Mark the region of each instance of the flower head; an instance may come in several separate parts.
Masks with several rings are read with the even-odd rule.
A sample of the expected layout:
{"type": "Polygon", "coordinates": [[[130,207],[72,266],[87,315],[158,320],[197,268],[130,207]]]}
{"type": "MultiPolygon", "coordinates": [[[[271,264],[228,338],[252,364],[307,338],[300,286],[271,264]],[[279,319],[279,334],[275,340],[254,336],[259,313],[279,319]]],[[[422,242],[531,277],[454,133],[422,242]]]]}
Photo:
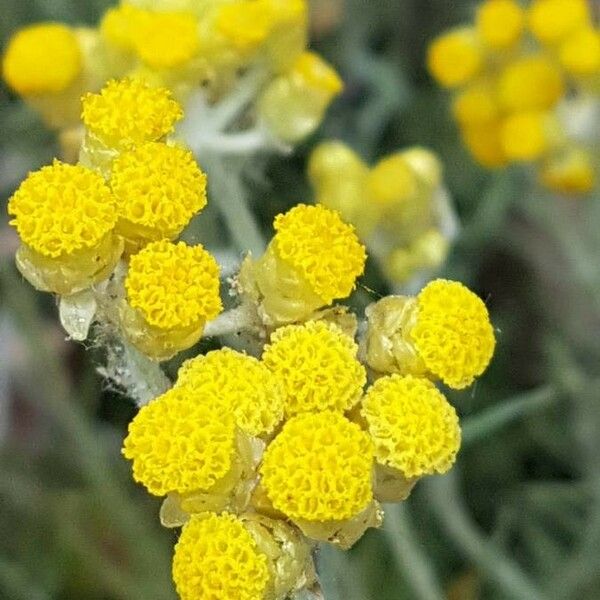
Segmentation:
{"type": "Polygon", "coordinates": [[[256,542],[241,521],[233,515],[227,513],[220,515],[207,513],[193,517],[184,527],[175,548],[173,563],[173,577],[178,594],[182,600],[198,600],[202,599],[221,600],[263,600],[271,578],[269,571],[267,556],[260,551],[256,542]]]}
{"type": "Polygon", "coordinates": [[[478,74],[482,66],[483,61],[482,52],[474,30],[467,27],[461,27],[448,32],[436,38],[429,47],[427,61],[429,70],[438,82],[447,87],[455,87],[466,83],[478,74]]]}
{"type": "Polygon", "coordinates": [[[299,415],[289,420],[265,452],[260,470],[262,477],[261,481],[274,507],[293,519],[324,522],[350,519],[365,509],[372,499],[372,477],[373,447],[368,435],[357,426],[338,413],[328,411],[320,413],[299,415]]]}
{"type": "Polygon", "coordinates": [[[144,485],[152,495],[163,496],[170,492],[187,493],[208,490],[228,474],[233,464],[235,449],[235,427],[233,415],[225,411],[216,411],[206,403],[190,402],[185,389],[175,388],[155,399],[141,409],[130,424],[122,451],[124,456],[133,462],[133,476],[136,481],[144,485]]]}
{"type": "Polygon", "coordinates": [[[590,17],[588,4],[586,0],[534,0],[531,4],[529,10],[529,26],[533,34],[542,42],[552,44],[560,41],[571,32],[589,23],[590,17]]]}
{"type": "Polygon", "coordinates": [[[130,4],[123,3],[118,6],[112,7],[105,12],[100,25],[100,30],[102,34],[108,42],[117,48],[124,51],[134,51],[135,47],[136,30],[143,19],[147,17],[148,12],[130,4]]]}
{"type": "Polygon", "coordinates": [[[476,83],[467,87],[456,96],[453,105],[453,112],[456,119],[462,126],[468,126],[474,124],[483,124],[491,122],[498,119],[500,111],[495,93],[492,86],[480,83],[476,83]]]}
{"type": "Polygon", "coordinates": [[[270,33],[274,23],[275,14],[269,2],[264,0],[256,0],[249,2],[242,0],[237,0],[219,7],[216,19],[216,29],[237,48],[242,51],[251,51],[260,46],[266,39],[270,33]]]}
{"type": "Polygon", "coordinates": [[[410,165],[402,153],[396,153],[379,161],[371,171],[368,180],[368,187],[370,194],[370,198],[378,205],[382,206],[397,205],[408,200],[413,197],[417,190],[417,182],[415,174],[410,165]]]}
{"type": "Polygon", "coordinates": [[[313,52],[305,51],[296,60],[293,67],[293,72],[298,76],[302,78],[307,86],[313,90],[320,91],[324,93],[328,98],[333,98],[341,93],[343,87],[343,81],[333,67],[326,62],[317,54],[313,52]]]}
{"type": "Polygon", "coordinates": [[[452,388],[461,389],[471,384],[475,377],[479,376],[489,364],[495,348],[495,337],[486,306],[479,297],[458,282],[439,279],[428,284],[417,296],[418,308],[417,322],[409,334],[428,370],[452,388]]]}
{"type": "Polygon", "coordinates": [[[201,245],[189,246],[182,242],[176,244],[163,240],[148,244],[144,249],[131,258],[125,285],[130,306],[140,311],[147,322],[154,327],[165,330],[190,327],[215,318],[222,308],[219,292],[219,268],[217,262],[201,245]]]}
{"type": "Polygon", "coordinates": [[[23,242],[43,256],[54,258],[96,246],[115,226],[117,216],[116,205],[113,195],[101,176],[96,172],[79,165],[68,165],[55,160],[53,164],[30,174],[23,182],[9,201],[8,212],[14,217],[11,223],[17,230],[23,242]]]}
{"type": "Polygon", "coordinates": [[[263,354],[263,362],[283,383],[286,396],[285,412],[287,416],[310,411],[337,410],[342,412],[351,408],[358,400],[366,380],[365,370],[356,357],[358,348],[354,341],[335,326],[321,321],[314,321],[301,325],[288,325],[275,331],[263,354]]]}
{"type": "Polygon", "coordinates": [[[504,152],[501,139],[502,120],[496,119],[489,121],[483,121],[479,123],[469,124],[463,128],[462,135],[464,142],[475,159],[483,165],[490,168],[496,168],[504,166],[507,162],[507,158],[504,152]]]}
{"type": "Polygon", "coordinates": [[[255,358],[228,348],[223,348],[187,361],[180,368],[176,385],[185,387],[193,397],[203,401],[216,402],[217,406],[227,411],[232,411],[235,417],[236,423],[241,430],[253,436],[266,435],[272,433],[283,417],[284,401],[284,390],[278,378],[262,363],[255,358]]]}
{"type": "Polygon", "coordinates": [[[561,194],[583,194],[588,193],[593,189],[596,182],[596,176],[591,154],[583,148],[572,147],[567,149],[555,156],[550,157],[543,165],[541,173],[542,182],[549,189],[561,194]]]}
{"type": "Polygon", "coordinates": [[[512,47],[519,41],[525,25],[525,16],[523,10],[515,0],[487,0],[479,6],[477,14],[477,31],[484,43],[494,49],[504,49],[512,47]]]}
{"type": "Polygon", "coordinates": [[[343,222],[338,213],[319,205],[313,206],[299,204],[288,212],[277,216],[274,223],[276,234],[273,239],[277,255],[302,275],[327,305],[335,299],[347,297],[354,288],[356,279],[363,272],[366,259],[365,247],[360,243],[353,227],[343,222]]]}
{"type": "Polygon", "coordinates": [[[172,239],[180,233],[194,215],[206,206],[206,177],[197,164],[191,152],[179,146],[172,146],[156,142],[149,142],[121,154],[113,163],[110,184],[118,202],[119,212],[119,231],[127,238],[147,240],[168,238],[172,239]]]}
{"type": "Polygon", "coordinates": [[[507,110],[514,111],[541,110],[553,107],[564,94],[564,85],[561,73],[557,66],[546,56],[540,54],[536,55],[525,56],[509,63],[500,76],[498,84],[499,101],[507,110]]]}
{"type": "Polygon", "coordinates": [[[126,148],[149,141],[157,141],[172,131],[175,123],[183,117],[182,107],[171,97],[171,92],[164,88],[153,88],[138,80],[132,79],[110,80],[98,94],[88,93],[82,99],[82,118],[86,128],[108,146],[117,148],[126,148]]]}
{"type": "Polygon", "coordinates": [[[408,479],[436,473],[445,473],[453,464],[460,445],[461,436],[458,418],[454,409],[447,401],[443,394],[428,380],[409,376],[392,375],[378,379],[365,395],[361,411],[368,424],[368,431],[374,443],[376,460],[380,463],[398,470],[408,479]]]}
{"type": "Polygon", "coordinates": [[[536,160],[548,149],[548,122],[549,118],[546,112],[538,111],[513,113],[504,120],[501,132],[502,147],[505,154],[510,160],[521,161],[536,160]]]}
{"type": "Polygon", "coordinates": [[[32,95],[61,92],[75,80],[82,68],[82,55],[76,35],[69,27],[56,23],[42,23],[23,28],[10,40],[3,59],[3,75],[8,84],[21,95],[32,95]]]}
{"type": "Polygon", "coordinates": [[[600,32],[592,27],[587,27],[579,30],[568,36],[566,40],[561,44],[559,55],[560,61],[565,70],[575,76],[579,76],[583,77],[593,75],[600,71],[600,32]]]}

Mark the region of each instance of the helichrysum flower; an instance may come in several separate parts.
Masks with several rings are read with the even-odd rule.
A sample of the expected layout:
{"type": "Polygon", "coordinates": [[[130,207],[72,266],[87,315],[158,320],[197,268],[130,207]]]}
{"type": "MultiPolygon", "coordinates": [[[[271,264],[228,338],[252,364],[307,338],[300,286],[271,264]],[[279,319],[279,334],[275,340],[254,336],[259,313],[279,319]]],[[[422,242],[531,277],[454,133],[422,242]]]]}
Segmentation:
{"type": "Polygon", "coordinates": [[[167,358],[179,351],[190,346],[198,340],[207,321],[216,317],[222,309],[219,291],[219,268],[217,262],[201,245],[189,246],[182,242],[176,244],[163,240],[148,244],[143,250],[131,257],[125,284],[127,299],[122,317],[123,328],[133,343],[154,358],[167,358]]]}
{"type": "Polygon", "coordinates": [[[268,557],[259,550],[257,543],[239,518],[227,513],[221,515],[207,514],[194,516],[184,527],[176,545],[173,561],[173,577],[178,594],[182,600],[264,600],[271,579],[268,557]]]}
{"type": "Polygon", "coordinates": [[[56,23],[42,23],[23,28],[10,40],[3,59],[3,75],[8,84],[17,92],[23,96],[57,93],[67,88],[78,76],[82,67],[82,53],[75,32],[67,26],[56,23]]]}
{"type": "Polygon", "coordinates": [[[477,32],[484,43],[492,49],[501,50],[511,48],[520,40],[525,24],[525,13],[516,0],[487,0],[478,7],[476,23],[477,32]]]}
{"type": "Polygon", "coordinates": [[[276,233],[272,243],[278,257],[290,265],[305,278],[314,292],[323,299],[323,305],[329,304],[336,299],[347,297],[355,287],[357,277],[363,273],[366,257],[365,249],[358,240],[353,227],[343,222],[336,212],[320,206],[311,206],[300,204],[289,211],[276,217],[274,223],[276,233]]]}
{"type": "Polygon", "coordinates": [[[457,416],[455,410],[431,381],[411,376],[392,375],[378,380],[367,392],[363,400],[361,413],[367,422],[368,430],[375,447],[375,456],[378,463],[396,469],[407,479],[411,479],[448,471],[454,462],[460,445],[461,434],[457,416]]]}
{"type": "Polygon", "coordinates": [[[279,378],[262,363],[255,358],[228,348],[224,348],[189,360],[184,363],[178,373],[177,386],[189,390],[190,396],[198,401],[215,403],[219,409],[233,412],[236,423],[241,430],[252,436],[261,436],[271,434],[282,419],[285,399],[283,385],[279,378]]]}
{"type": "Polygon", "coordinates": [[[589,193],[595,186],[596,176],[593,162],[589,152],[582,148],[571,147],[559,152],[555,155],[551,156],[543,163],[540,175],[541,180],[546,187],[561,194],[582,194],[589,193]]]}
{"type": "Polygon", "coordinates": [[[367,184],[370,197],[374,203],[382,207],[397,206],[414,198],[417,190],[417,182],[415,174],[408,162],[401,153],[395,153],[379,161],[370,172],[367,184]]]}
{"type": "Polygon", "coordinates": [[[513,113],[504,120],[501,131],[501,141],[504,154],[508,159],[516,161],[530,161],[538,159],[548,150],[549,143],[550,116],[544,111],[530,111],[513,113]]]}
{"type": "Polygon", "coordinates": [[[427,60],[429,70],[439,83],[447,87],[455,87],[466,83],[474,78],[482,68],[483,62],[483,52],[474,30],[468,27],[462,27],[450,31],[436,38],[429,48],[427,60]]]}
{"type": "Polygon", "coordinates": [[[461,389],[471,384],[488,366],[495,348],[495,337],[486,306],[480,298],[460,283],[439,279],[428,284],[417,296],[418,313],[416,319],[416,323],[409,334],[419,355],[423,360],[427,369],[450,387],[461,389]]]}
{"type": "Polygon", "coordinates": [[[11,223],[16,229],[24,245],[17,258],[17,262],[25,276],[38,288],[63,294],[68,294],[88,286],[107,276],[122,252],[122,244],[112,234],[117,218],[116,202],[113,195],[102,177],[96,172],[81,166],[65,164],[55,160],[53,164],[29,174],[9,201],[8,212],[13,218],[11,223]]]}
{"type": "Polygon", "coordinates": [[[163,496],[174,491],[183,494],[208,490],[228,475],[234,463],[236,434],[233,415],[225,411],[217,411],[206,403],[190,402],[185,389],[176,388],[153,400],[141,409],[131,423],[123,447],[123,455],[132,462],[134,480],[145,486],[152,495],[163,496]]]}
{"type": "Polygon", "coordinates": [[[549,108],[555,105],[564,93],[564,85],[561,73],[557,66],[546,56],[540,54],[536,55],[525,56],[509,63],[501,74],[498,82],[499,100],[503,107],[511,111],[532,110],[540,110],[549,108]]]}
{"type": "Polygon", "coordinates": [[[82,120],[88,131],[109,148],[127,148],[150,141],[157,141],[173,131],[174,124],[183,117],[181,106],[171,97],[170,92],[164,88],[152,88],[137,79],[110,80],[99,94],[89,93],[82,99],[82,120]]]}
{"type": "Polygon", "coordinates": [[[591,27],[585,27],[570,34],[561,45],[559,51],[559,56],[560,62],[564,69],[574,76],[585,77],[597,74],[600,70],[600,33],[591,27]]]}
{"type": "Polygon", "coordinates": [[[269,34],[274,23],[274,13],[269,3],[263,0],[256,0],[249,2],[242,0],[238,0],[219,6],[216,18],[216,27],[220,34],[227,38],[238,50],[246,52],[254,50],[262,44],[269,34]]]}
{"type": "Polygon", "coordinates": [[[122,51],[129,52],[133,52],[135,48],[136,32],[142,19],[146,18],[147,12],[142,10],[137,7],[127,3],[124,3],[107,10],[104,14],[100,24],[100,29],[101,33],[110,44],[112,46],[122,51]]]}
{"type": "Polygon", "coordinates": [[[504,152],[501,138],[502,124],[502,119],[493,120],[470,124],[463,129],[462,134],[464,142],[475,159],[483,165],[489,168],[496,168],[501,167],[507,164],[508,160],[504,152]]]}
{"type": "Polygon", "coordinates": [[[590,19],[589,8],[587,0],[534,0],[529,7],[529,26],[533,34],[542,42],[551,44],[559,42],[575,30],[589,23],[590,19]]]}
{"type": "Polygon", "coordinates": [[[357,359],[358,348],[354,341],[335,326],[321,321],[314,321],[301,325],[291,325],[282,327],[275,331],[264,351],[263,362],[283,384],[285,392],[285,412],[288,417],[303,412],[330,410],[347,411],[358,401],[366,380],[365,369],[357,359]]]}
{"type": "Polygon", "coordinates": [[[314,522],[340,521],[353,518],[367,507],[372,500],[372,479],[373,447],[368,435],[356,425],[337,412],[327,412],[299,415],[289,420],[265,452],[260,470],[262,477],[261,482],[275,508],[294,520],[314,522]]]}
{"type": "Polygon", "coordinates": [[[172,239],[178,236],[193,216],[206,206],[206,177],[197,164],[192,153],[185,148],[156,142],[148,142],[118,156],[113,162],[110,180],[110,184],[118,203],[119,220],[117,227],[118,232],[134,244],[167,238],[172,239]]]}

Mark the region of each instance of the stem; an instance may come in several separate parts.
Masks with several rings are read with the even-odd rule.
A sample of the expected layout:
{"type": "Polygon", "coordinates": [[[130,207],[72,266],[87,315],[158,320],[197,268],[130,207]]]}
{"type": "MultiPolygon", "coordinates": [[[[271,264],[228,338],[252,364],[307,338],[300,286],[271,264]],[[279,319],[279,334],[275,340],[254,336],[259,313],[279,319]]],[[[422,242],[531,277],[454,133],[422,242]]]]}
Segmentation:
{"type": "Polygon", "coordinates": [[[243,304],[235,308],[228,310],[220,315],[215,319],[207,323],[204,329],[203,337],[223,336],[239,332],[243,330],[251,328],[254,324],[254,320],[256,316],[254,308],[248,304],[243,304]]]}
{"type": "Polygon", "coordinates": [[[425,554],[415,535],[411,525],[408,509],[405,503],[394,505],[388,505],[385,509],[385,516],[383,530],[386,537],[391,546],[393,555],[399,569],[410,584],[415,594],[415,599],[426,600],[444,600],[445,596],[439,586],[434,572],[430,567],[431,561],[425,554]]]}
{"type": "Polygon", "coordinates": [[[468,447],[487,438],[492,434],[506,426],[526,416],[549,407],[557,400],[558,395],[556,390],[550,386],[545,386],[539,389],[517,395],[501,403],[478,414],[465,419],[462,429],[462,448],[468,447]]]}
{"type": "Polygon", "coordinates": [[[515,600],[543,600],[547,598],[525,574],[517,563],[502,553],[493,542],[489,541],[469,517],[459,492],[455,467],[449,474],[442,477],[434,477],[424,482],[431,507],[453,541],[466,558],[497,584],[503,592],[503,597],[515,600]]]}
{"type": "Polygon", "coordinates": [[[219,133],[209,134],[198,140],[194,150],[195,154],[201,158],[208,152],[219,155],[250,154],[259,152],[276,151],[282,154],[287,154],[291,152],[291,147],[279,142],[267,134],[263,129],[258,128],[254,128],[238,133],[227,134],[219,133]]]}

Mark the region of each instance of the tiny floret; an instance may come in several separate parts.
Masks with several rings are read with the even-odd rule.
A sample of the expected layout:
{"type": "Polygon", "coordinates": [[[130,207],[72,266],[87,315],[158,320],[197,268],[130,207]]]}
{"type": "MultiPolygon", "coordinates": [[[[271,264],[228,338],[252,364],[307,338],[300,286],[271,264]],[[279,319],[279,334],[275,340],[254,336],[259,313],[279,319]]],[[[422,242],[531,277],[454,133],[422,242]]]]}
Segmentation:
{"type": "Polygon", "coordinates": [[[127,238],[158,239],[172,239],[180,233],[194,215],[204,208],[207,202],[206,195],[206,177],[197,164],[191,152],[181,147],[155,142],[149,142],[122,154],[113,163],[110,184],[118,202],[119,212],[119,232],[127,238]]]}
{"type": "Polygon", "coordinates": [[[354,288],[357,277],[363,273],[366,257],[365,248],[359,241],[354,227],[343,222],[338,213],[320,205],[314,206],[299,204],[288,212],[277,216],[274,223],[276,234],[273,241],[277,255],[299,272],[327,305],[335,299],[347,297],[354,288]]]}
{"type": "Polygon", "coordinates": [[[255,540],[240,520],[233,515],[227,513],[220,515],[206,513],[193,517],[184,527],[175,548],[173,563],[173,578],[177,592],[182,600],[263,600],[271,579],[267,556],[260,551],[255,540]]]}
{"type": "Polygon", "coordinates": [[[225,411],[218,412],[205,403],[190,402],[185,390],[176,388],[155,399],[141,409],[130,424],[122,451],[124,456],[133,462],[133,476],[135,480],[145,486],[151,494],[159,496],[172,492],[183,494],[200,491],[206,491],[228,474],[233,464],[235,449],[235,426],[232,414],[225,411]]]}
{"type": "Polygon", "coordinates": [[[417,324],[410,330],[410,336],[428,370],[452,388],[461,389],[471,384],[488,366],[495,348],[495,336],[486,306],[480,298],[460,283],[439,279],[428,284],[417,296],[418,306],[417,324]]]}
{"type": "Polygon", "coordinates": [[[44,23],[30,26],[21,30],[10,40],[3,59],[3,75],[8,84],[21,95],[32,95],[61,92],[75,80],[82,68],[82,55],[76,35],[69,27],[56,23],[44,23]]]}
{"type": "Polygon", "coordinates": [[[127,299],[131,307],[140,311],[147,322],[154,327],[165,330],[191,327],[215,318],[222,308],[219,292],[219,268],[217,262],[201,245],[189,246],[182,242],[176,244],[163,240],[149,244],[131,259],[125,285],[127,293],[127,299]]]}
{"type": "Polygon", "coordinates": [[[174,124],[183,117],[182,108],[172,97],[170,92],[164,88],[154,88],[137,79],[110,80],[98,94],[88,93],[82,99],[83,110],[82,118],[87,129],[109,147],[121,148],[134,146],[149,141],[156,141],[173,131],[174,124]]]}
{"type": "Polygon", "coordinates": [[[365,509],[372,500],[372,484],[373,446],[367,433],[338,413],[328,411],[322,413],[298,415],[287,422],[280,433],[266,450],[261,467],[262,483],[274,507],[293,519],[315,522],[339,521],[352,518],[365,509]]]}
{"type": "Polygon", "coordinates": [[[363,401],[362,413],[368,424],[368,430],[374,444],[376,460],[381,464],[397,469],[408,479],[439,473],[445,473],[453,464],[460,445],[461,433],[456,411],[431,381],[411,376],[392,375],[380,379],[368,390],[363,401]]]}
{"type": "Polygon", "coordinates": [[[283,417],[284,401],[284,390],[281,382],[264,364],[255,358],[228,348],[223,348],[186,361],[178,372],[177,386],[182,386],[190,391],[190,396],[200,401],[215,402],[217,407],[233,412],[237,424],[240,429],[251,436],[259,436],[271,434],[283,417]]]}
{"type": "Polygon", "coordinates": [[[275,331],[263,354],[263,363],[283,382],[286,396],[285,413],[289,416],[304,412],[329,410],[346,411],[358,401],[366,380],[365,369],[356,358],[358,349],[354,341],[334,325],[323,322],[314,321],[301,325],[288,325],[275,331]]]}
{"type": "Polygon", "coordinates": [[[117,216],[115,200],[110,190],[100,175],[90,169],[77,165],[69,165],[56,160],[53,164],[29,174],[9,201],[8,212],[14,217],[11,222],[18,232],[21,239],[25,244],[43,256],[54,258],[96,246],[115,226],[117,216]]]}

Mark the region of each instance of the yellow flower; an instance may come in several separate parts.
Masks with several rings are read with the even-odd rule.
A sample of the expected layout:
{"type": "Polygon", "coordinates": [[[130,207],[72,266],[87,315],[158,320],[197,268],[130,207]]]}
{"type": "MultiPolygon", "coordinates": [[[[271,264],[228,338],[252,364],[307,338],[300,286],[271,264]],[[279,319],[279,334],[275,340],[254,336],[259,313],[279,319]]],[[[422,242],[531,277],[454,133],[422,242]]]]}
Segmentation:
{"type": "Polygon", "coordinates": [[[502,50],[513,47],[520,40],[525,23],[525,15],[518,3],[513,0],[487,0],[478,7],[476,23],[477,32],[486,45],[494,49],[502,50]]]}
{"type": "Polygon", "coordinates": [[[118,156],[113,163],[110,184],[118,203],[119,221],[117,227],[118,232],[134,244],[167,238],[172,239],[179,235],[191,218],[206,206],[206,177],[197,164],[191,152],[179,146],[171,146],[156,142],[148,142],[118,156]]]}
{"type": "Polygon", "coordinates": [[[330,304],[333,300],[347,297],[354,288],[357,277],[363,273],[366,257],[364,246],[360,243],[352,226],[344,223],[337,212],[322,207],[299,204],[286,213],[278,215],[273,223],[276,233],[272,242],[275,252],[280,259],[287,263],[305,279],[317,295],[322,298],[324,304],[330,304]]]}
{"type": "Polygon", "coordinates": [[[540,54],[522,57],[508,64],[500,76],[498,87],[499,98],[502,105],[509,111],[541,110],[550,108],[555,105],[564,93],[564,85],[560,71],[549,58],[540,54]]]}
{"type": "Polygon", "coordinates": [[[495,349],[495,337],[486,306],[481,299],[460,283],[439,279],[428,284],[417,296],[418,312],[416,323],[409,334],[419,355],[430,372],[452,388],[459,389],[466,387],[487,368],[495,349]]]}
{"type": "Polygon", "coordinates": [[[500,119],[465,125],[461,131],[463,140],[468,149],[475,159],[481,164],[489,168],[496,168],[504,166],[507,162],[507,158],[504,152],[501,141],[501,128],[502,122],[500,119]]]}
{"type": "Polygon", "coordinates": [[[399,470],[406,479],[410,479],[448,471],[454,462],[460,445],[461,436],[458,418],[454,409],[447,401],[443,394],[429,380],[408,376],[393,375],[380,379],[368,390],[363,401],[361,412],[368,425],[368,431],[374,443],[376,460],[381,464],[399,470]]]}
{"type": "Polygon", "coordinates": [[[476,83],[469,86],[462,91],[456,97],[453,104],[453,114],[457,121],[463,126],[489,123],[498,119],[500,110],[498,104],[492,85],[485,83],[476,83]]]}
{"type": "Polygon", "coordinates": [[[255,358],[228,348],[223,348],[184,362],[178,373],[177,386],[184,387],[195,401],[203,401],[216,402],[221,409],[233,412],[237,424],[240,429],[251,436],[260,436],[272,433],[283,417],[284,401],[284,390],[281,382],[266,366],[255,358]]]}
{"type": "Polygon", "coordinates": [[[514,113],[505,119],[502,126],[501,136],[502,146],[505,154],[510,160],[519,161],[533,161],[542,156],[549,146],[548,125],[548,113],[537,111],[514,113]]]}
{"type": "Polygon", "coordinates": [[[343,82],[337,72],[317,54],[313,52],[306,51],[298,57],[292,71],[304,80],[307,87],[313,90],[317,90],[323,92],[328,98],[332,98],[340,94],[343,88],[343,82]]]}
{"type": "Polygon", "coordinates": [[[358,401],[367,378],[364,368],[357,359],[358,348],[353,340],[334,325],[319,321],[314,321],[301,325],[291,325],[280,328],[273,333],[270,343],[264,349],[263,362],[283,384],[286,396],[285,412],[287,416],[310,411],[337,410],[341,412],[349,409],[358,401]]]}
{"type": "Polygon", "coordinates": [[[184,12],[148,12],[144,18],[140,20],[138,27],[134,30],[134,45],[135,51],[141,60],[150,67],[156,69],[170,69],[178,67],[190,61],[197,53],[199,49],[198,28],[197,18],[192,14],[184,12]]]}
{"type": "Polygon", "coordinates": [[[267,38],[274,23],[274,12],[268,2],[261,0],[255,0],[251,2],[244,0],[239,0],[219,6],[216,20],[216,29],[241,51],[252,51],[259,47],[267,38]]]}
{"type": "Polygon", "coordinates": [[[542,183],[548,188],[558,193],[570,195],[585,194],[593,190],[596,182],[596,176],[594,166],[589,152],[584,149],[572,147],[550,158],[544,163],[540,175],[542,183]]]}
{"type": "Polygon", "coordinates": [[[143,19],[147,17],[149,12],[140,9],[130,4],[121,4],[106,11],[100,24],[100,29],[101,33],[107,41],[118,49],[127,52],[133,52],[135,49],[136,31],[143,19]]]}
{"type": "Polygon", "coordinates": [[[69,27],[56,23],[42,23],[23,28],[15,34],[9,43],[3,58],[3,75],[7,83],[18,93],[25,96],[60,92],[66,89],[80,74],[82,67],[82,53],[76,35],[69,27]]]}
{"type": "Polygon", "coordinates": [[[163,240],[148,244],[142,251],[131,257],[125,284],[128,302],[131,307],[140,311],[147,323],[156,328],[167,330],[203,326],[205,322],[216,317],[222,309],[219,291],[219,268],[217,262],[201,245],[189,246],[182,242],[176,244],[163,240]]]}
{"type": "Polygon", "coordinates": [[[266,450],[260,470],[262,477],[261,481],[274,507],[293,519],[314,522],[340,521],[354,517],[367,507],[372,500],[372,481],[373,447],[368,435],[340,414],[332,412],[297,415],[286,423],[281,432],[266,450]]]}
{"type": "Polygon", "coordinates": [[[271,578],[269,571],[267,556],[259,550],[257,543],[241,521],[233,515],[227,513],[220,515],[206,513],[193,517],[183,528],[175,549],[173,561],[173,577],[177,592],[182,600],[264,600],[271,578]]]}
{"type": "Polygon", "coordinates": [[[116,204],[113,195],[101,176],[94,171],[81,166],[68,165],[55,160],[53,164],[29,174],[9,201],[8,212],[15,218],[10,222],[17,230],[22,241],[37,252],[48,257],[55,258],[97,245],[113,228],[116,222],[116,204]]]}
{"type": "Polygon", "coordinates": [[[410,200],[417,192],[417,180],[414,172],[402,153],[398,152],[382,159],[375,165],[369,174],[367,182],[369,198],[377,205],[384,207],[392,205],[391,210],[398,210],[398,206],[410,200]]]}
{"type": "Polygon", "coordinates": [[[149,141],[157,141],[173,131],[174,124],[183,117],[182,108],[172,97],[170,92],[164,88],[151,88],[138,79],[110,80],[98,94],[87,93],[82,100],[83,109],[82,116],[83,122],[89,131],[101,140],[107,146],[113,148],[128,148],[149,141]]]}
{"type": "Polygon", "coordinates": [[[163,496],[170,492],[187,493],[209,490],[229,473],[234,461],[236,432],[233,415],[225,411],[217,411],[204,403],[190,402],[185,389],[176,388],[153,400],[141,409],[130,424],[123,448],[123,455],[133,463],[133,476],[136,481],[144,485],[152,495],[163,496]]]}
{"type": "Polygon", "coordinates": [[[600,33],[595,29],[588,27],[579,30],[568,36],[562,44],[560,48],[559,55],[560,61],[565,70],[575,76],[588,76],[596,74],[600,71],[600,33]]]}
{"type": "Polygon", "coordinates": [[[534,0],[531,4],[529,10],[529,26],[532,32],[541,42],[553,44],[560,41],[573,31],[585,25],[589,24],[590,20],[589,8],[586,0],[534,0]]]}
{"type": "Polygon", "coordinates": [[[469,27],[462,27],[450,31],[436,38],[428,49],[427,63],[430,72],[440,84],[449,87],[455,87],[466,83],[475,77],[481,69],[483,62],[483,53],[474,30],[469,27]]]}

